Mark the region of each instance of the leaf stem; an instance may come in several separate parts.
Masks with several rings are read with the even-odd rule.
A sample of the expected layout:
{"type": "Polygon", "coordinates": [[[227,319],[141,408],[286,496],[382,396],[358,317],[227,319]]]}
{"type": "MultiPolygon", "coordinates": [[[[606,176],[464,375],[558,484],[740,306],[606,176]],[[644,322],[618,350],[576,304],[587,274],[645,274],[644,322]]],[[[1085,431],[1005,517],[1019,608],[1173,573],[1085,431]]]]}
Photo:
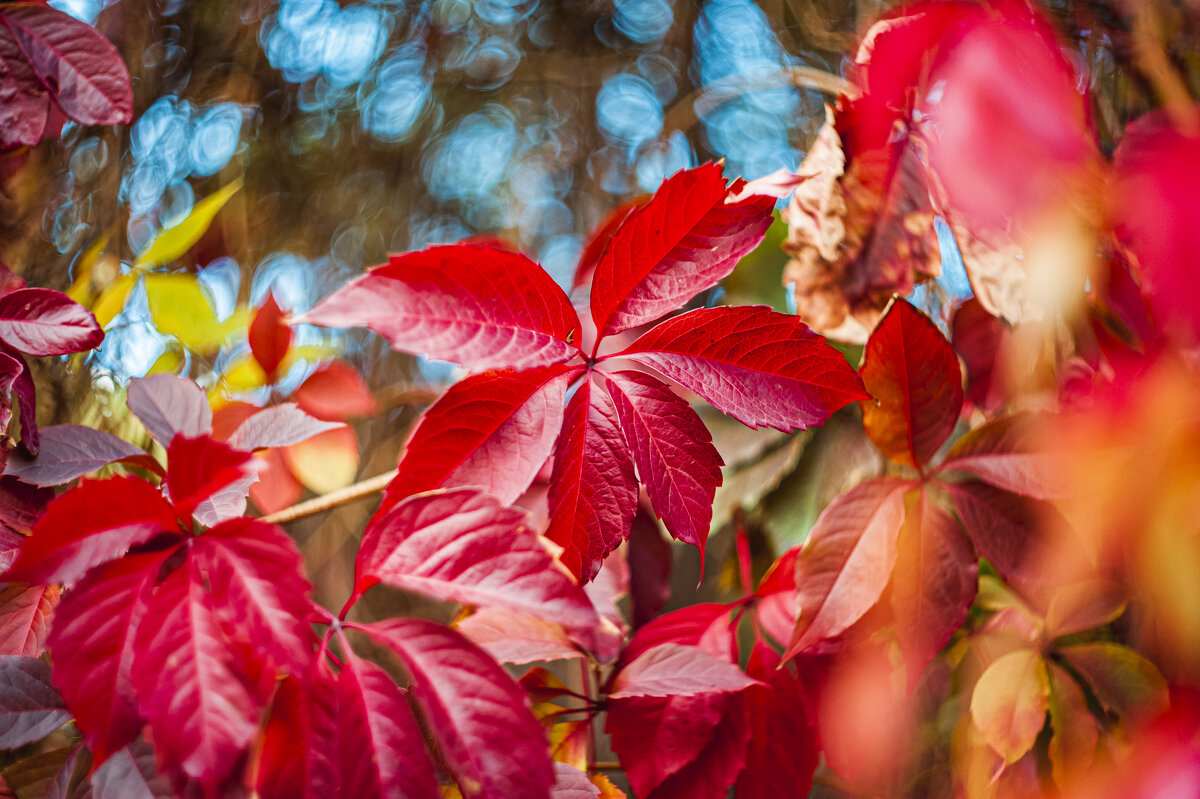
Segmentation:
{"type": "Polygon", "coordinates": [[[313,498],[260,518],[263,522],[275,524],[282,524],[329,510],[352,501],[365,497],[383,490],[397,474],[397,469],[387,472],[351,485],[313,498]]]}

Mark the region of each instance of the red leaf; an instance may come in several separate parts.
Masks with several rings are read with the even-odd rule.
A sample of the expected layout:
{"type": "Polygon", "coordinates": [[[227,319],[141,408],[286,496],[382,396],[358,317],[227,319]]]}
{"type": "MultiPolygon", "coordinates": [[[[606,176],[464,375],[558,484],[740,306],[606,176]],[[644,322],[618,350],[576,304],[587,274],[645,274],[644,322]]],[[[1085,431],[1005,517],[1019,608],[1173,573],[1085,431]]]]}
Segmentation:
{"type": "Polygon", "coordinates": [[[51,96],[70,118],[84,125],[107,125],[132,122],[132,93],[129,76],[119,54],[110,42],[92,27],[62,12],[44,6],[22,3],[6,7],[0,15],[0,22],[11,30],[26,57],[51,96]]]}
{"type": "Polygon", "coordinates": [[[622,654],[622,663],[630,663],[647,651],[668,643],[700,648],[714,656],[733,663],[737,662],[735,631],[730,616],[733,605],[718,603],[698,603],[655,618],[639,629],[622,654]]]}
{"type": "Polygon", "coordinates": [[[314,660],[303,680],[288,676],[278,682],[268,718],[263,728],[252,770],[254,787],[261,799],[306,799],[323,791],[336,791],[336,774],[330,756],[337,746],[328,739],[336,736],[337,712],[334,686],[336,678],[322,661],[314,660]]]}
{"type": "MultiPolygon", "coordinates": [[[[11,390],[20,405],[21,446],[29,453],[36,455],[39,448],[39,432],[36,419],[36,389],[30,368],[22,355],[15,349],[0,341],[0,351],[17,362],[21,370],[12,381],[11,390]]],[[[4,380],[8,379],[9,365],[5,363],[4,380]]]]}
{"type": "Polygon", "coordinates": [[[610,699],[653,696],[682,696],[711,692],[731,693],[743,690],[759,683],[736,666],[697,647],[666,643],[644,652],[616,675],[608,695],[610,699]]]}
{"type": "Polygon", "coordinates": [[[633,520],[626,553],[630,572],[629,591],[632,608],[632,624],[636,630],[658,616],[670,592],[669,582],[673,560],[672,543],[662,534],[659,525],[640,505],[633,520]]]}
{"type": "Polygon", "coordinates": [[[789,658],[819,642],[838,636],[858,620],[878,601],[891,576],[897,555],[897,538],[903,523],[905,494],[915,486],[913,482],[895,478],[879,478],[862,483],[834,500],[819,517],[810,534],[809,540],[797,559],[796,584],[799,607],[798,623],[785,658],[789,658]]]}
{"type": "Polygon", "coordinates": [[[629,371],[605,373],[607,389],[615,404],[622,433],[633,454],[639,476],[646,489],[656,513],[674,537],[699,548],[702,560],[712,515],[712,505],[716,489],[722,482],[721,467],[723,463],[704,424],[689,405],[662,382],[648,375],[629,371]]]}
{"type": "Polygon", "coordinates": [[[943,484],[949,493],[957,513],[980,555],[992,563],[1001,574],[1009,578],[1030,577],[1040,564],[1038,558],[1041,545],[1047,538],[1039,534],[1043,527],[1043,517],[1053,512],[1049,506],[976,481],[968,481],[960,483],[943,484]]]}
{"type": "Polygon", "coordinates": [[[248,452],[237,450],[206,435],[192,438],[178,433],[167,448],[168,474],[165,482],[173,505],[181,519],[189,519],[199,504],[246,474],[246,468],[251,458],[248,452]]]}
{"type": "Polygon", "coordinates": [[[41,139],[46,127],[50,100],[37,76],[21,51],[16,39],[8,29],[0,24],[0,95],[6,99],[0,107],[0,150],[7,150],[21,146],[35,146],[41,139]]]}
{"type": "Polygon", "coordinates": [[[337,783],[322,787],[321,795],[384,799],[388,797],[411,797],[415,799],[433,799],[439,795],[432,764],[425,750],[425,741],[399,688],[382,669],[351,654],[337,678],[334,693],[335,707],[330,708],[330,726],[315,725],[314,733],[327,755],[332,757],[337,783]]]}
{"type": "Polygon", "coordinates": [[[922,488],[915,503],[908,510],[898,540],[898,555],[892,577],[891,603],[897,635],[905,661],[908,685],[912,688],[926,665],[941,649],[964,620],[977,591],[978,566],[974,550],[955,519],[931,501],[922,488]]]}
{"type": "Polygon", "coordinates": [[[669,319],[642,336],[621,355],[651,367],[750,427],[768,426],[786,432],[822,424],[833,412],[852,401],[867,399],[860,380],[841,354],[797,318],[757,306],[741,306],[697,310],[669,319]]]}
{"type": "Polygon", "coordinates": [[[162,471],[157,461],[143,450],[109,433],[89,427],[74,425],[59,425],[40,429],[40,451],[36,458],[30,459],[18,453],[9,459],[4,469],[4,474],[13,476],[26,483],[38,486],[53,486],[63,484],[113,463],[121,462],[142,467],[161,475],[162,471]]]}
{"type": "Polygon", "coordinates": [[[813,775],[818,764],[820,749],[814,724],[809,714],[809,700],[799,678],[786,668],[779,668],[780,658],[774,651],[761,642],[754,647],[747,666],[747,674],[765,683],[767,687],[752,687],[742,695],[747,708],[749,738],[744,769],[737,779],[734,793],[740,799],[779,799],[788,795],[807,796],[811,789],[813,775]]]}
{"type": "Polygon", "coordinates": [[[63,597],[49,641],[53,654],[54,682],[59,686],[98,765],[134,740],[143,727],[132,676],[136,636],[149,605],[151,593],[169,551],[128,556],[94,570],[63,597]]]}
{"type": "Polygon", "coordinates": [[[801,551],[801,547],[793,547],[779,557],[764,576],[755,594],[757,601],[753,606],[756,618],[763,631],[779,644],[790,641],[796,624],[798,601],[795,587],[796,561],[801,551]]]}
{"type": "Polygon", "coordinates": [[[1115,206],[1115,231],[1136,257],[1136,269],[1160,324],[1186,330],[1192,339],[1200,333],[1200,317],[1192,300],[1198,287],[1194,269],[1194,253],[1200,250],[1200,215],[1194,199],[1194,187],[1200,179],[1200,158],[1196,136],[1175,127],[1168,112],[1160,110],[1144,115],[1130,124],[1115,154],[1116,181],[1110,193],[1115,206]]]}
{"type": "Polygon", "coordinates": [[[483,796],[510,799],[545,799],[554,780],[545,732],[531,713],[527,697],[511,677],[481,650],[453,631],[429,621],[417,619],[395,619],[374,624],[354,626],[399,654],[413,680],[409,690],[431,724],[432,732],[465,797],[483,796]]]}
{"type": "Polygon", "coordinates": [[[868,341],[860,373],[867,390],[877,401],[863,401],[864,424],[867,434],[886,456],[897,462],[920,468],[930,460],[954,429],[963,401],[960,367],[952,347],[927,317],[903,299],[896,299],[868,341]]]}
{"type": "Polygon", "coordinates": [[[585,379],[568,404],[561,434],[556,445],[548,498],[550,523],[545,536],[562,547],[561,562],[583,583],[595,578],[605,557],[627,537],[637,508],[638,485],[633,466],[633,458],[618,426],[617,413],[610,397],[590,379],[585,379]]]}
{"type": "MultiPolygon", "coordinates": [[[[0,530],[5,526],[18,532],[28,534],[42,517],[49,503],[56,497],[53,489],[33,487],[20,482],[12,477],[0,477],[0,530]]],[[[0,566],[5,566],[3,555],[0,553],[0,566]]]]}
{"type": "MultiPolygon", "coordinates": [[[[88,350],[97,346],[103,340],[104,335],[91,312],[61,292],[42,288],[25,288],[0,296],[0,339],[21,352],[35,356],[60,355],[88,350]]],[[[0,21],[6,21],[10,16],[0,12],[0,21]]]]}
{"type": "Polygon", "coordinates": [[[522,372],[491,372],[468,377],[453,386],[426,412],[408,444],[394,480],[388,486],[380,511],[384,511],[406,496],[440,487],[475,486],[509,504],[524,492],[551,453],[561,427],[565,387],[573,373],[560,365],[522,372]]]}
{"type": "Polygon", "coordinates": [[[647,203],[631,212],[614,234],[596,268],[591,292],[591,312],[600,338],[656,320],[683,305],[689,298],[715,285],[732,271],[738,260],[758,246],[771,222],[774,198],[754,196],[735,203],[726,203],[727,191],[720,167],[712,163],[680,172],[666,180],[647,203]]]}
{"type": "MultiPolygon", "coordinates": [[[[12,418],[12,396],[14,385],[23,372],[27,371],[27,366],[15,352],[11,355],[0,351],[0,431],[7,431],[12,418]]],[[[0,461],[6,461],[9,457],[7,449],[0,454],[0,461]]],[[[36,445],[32,451],[36,452],[36,445]]]]}
{"type": "Polygon", "coordinates": [[[1067,494],[1060,453],[1049,449],[1040,421],[1036,416],[1026,413],[1001,418],[970,431],[955,443],[939,471],[964,471],[999,488],[1039,499],[1059,499],[1067,494]]]}
{"type": "Polygon", "coordinates": [[[145,426],[148,432],[164,447],[168,446],[177,433],[193,438],[209,433],[212,429],[213,417],[206,394],[191,380],[166,374],[159,374],[143,378],[135,378],[130,381],[127,399],[128,408],[145,426]]]}
{"type": "Polygon", "coordinates": [[[49,631],[51,619],[60,598],[60,588],[56,585],[38,585],[10,584],[0,588],[0,655],[19,655],[39,658],[45,649],[45,640],[49,631]]]}
{"type": "Polygon", "coordinates": [[[951,327],[951,338],[954,348],[965,364],[967,385],[966,396],[973,404],[986,411],[994,410],[1003,403],[1003,384],[995,369],[1001,348],[1009,337],[1002,321],[987,311],[977,298],[970,298],[955,312],[951,327]]]}
{"type": "Polygon", "coordinates": [[[456,624],[457,630],[499,662],[521,664],[526,663],[579,658],[583,656],[581,651],[573,645],[570,638],[561,625],[502,608],[482,608],[456,624]]]}
{"type": "Polygon", "coordinates": [[[622,204],[611,210],[598,227],[594,230],[582,252],[573,277],[572,290],[578,289],[591,283],[595,269],[601,259],[615,232],[630,213],[646,203],[650,197],[642,196],[622,204]]]}
{"type": "Polygon", "coordinates": [[[0,749],[14,749],[43,738],[69,721],[71,717],[58,693],[50,683],[50,668],[42,660],[32,657],[5,655],[0,657],[0,749]]]}
{"type": "Polygon", "coordinates": [[[249,451],[275,447],[283,447],[298,443],[326,431],[343,427],[340,423],[321,421],[311,416],[292,403],[284,403],[256,412],[241,423],[228,439],[228,443],[232,448],[249,451]]]}
{"type": "Polygon", "coordinates": [[[533,532],[524,527],[525,513],[501,506],[494,498],[469,489],[434,492],[410,497],[376,519],[366,530],[358,556],[356,583],[358,593],[379,581],[404,589],[418,592],[436,599],[490,607],[508,608],[561,624],[590,645],[599,619],[587,596],[564,573],[555,569],[550,555],[533,532]]]}
{"type": "Polygon", "coordinates": [[[744,695],[733,695],[726,698],[722,719],[703,748],[694,759],[663,781],[646,799],[724,799],[744,765],[750,732],[747,722],[744,695]]]}
{"type": "Polygon", "coordinates": [[[296,503],[304,491],[303,487],[290,472],[284,454],[278,450],[269,450],[258,457],[263,461],[258,473],[258,480],[249,487],[249,497],[261,513],[270,514],[296,503]]]}
{"type": "Polygon", "coordinates": [[[7,578],[33,583],[75,583],[90,569],[124,554],[130,547],[146,542],[159,533],[179,531],[174,511],[154,486],[134,477],[117,477],[103,480],[86,480],[50,504],[44,516],[24,543],[20,553],[7,578]]]}
{"type": "Polygon", "coordinates": [[[333,361],[318,368],[293,392],[292,397],[306,412],[318,419],[329,421],[341,421],[349,417],[371,416],[379,412],[379,407],[359,373],[347,364],[339,361],[333,361]]]}
{"type": "Polygon", "coordinates": [[[368,327],[388,339],[396,349],[461,364],[471,370],[538,367],[565,361],[578,353],[579,319],[565,294],[541,267],[519,253],[484,244],[438,245],[419,252],[391,256],[390,261],[353,280],[298,320],[328,327],[368,327]]]}
{"type": "Polygon", "coordinates": [[[247,679],[222,631],[213,596],[207,589],[197,558],[188,557],[182,565],[171,572],[155,590],[136,633],[132,681],[137,691],[140,709],[150,724],[159,758],[173,763],[189,777],[203,783],[211,793],[230,774],[256,731],[259,706],[247,685],[247,679]]]}
{"type": "Polygon", "coordinates": [[[252,354],[266,375],[268,382],[275,382],[276,372],[286,356],[292,342],[292,329],[286,322],[286,314],[281,310],[272,293],[268,293],[267,298],[257,310],[248,330],[248,339],[252,354]]]}
{"type": "Polygon", "coordinates": [[[224,623],[230,637],[240,639],[268,657],[274,665],[296,675],[305,674],[312,659],[313,635],[308,623],[310,585],[303,575],[303,561],[293,540],[276,526],[252,519],[234,519],[217,525],[193,541],[192,554],[206,579],[213,598],[213,611],[224,623]]]}

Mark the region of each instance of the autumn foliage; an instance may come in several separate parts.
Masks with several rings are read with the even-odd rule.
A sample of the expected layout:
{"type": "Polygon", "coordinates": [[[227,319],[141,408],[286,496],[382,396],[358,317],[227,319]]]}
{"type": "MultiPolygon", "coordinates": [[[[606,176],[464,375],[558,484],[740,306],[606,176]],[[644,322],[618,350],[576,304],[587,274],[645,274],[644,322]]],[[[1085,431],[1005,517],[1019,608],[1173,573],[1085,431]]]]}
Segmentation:
{"type": "MultiPolygon", "coordinates": [[[[1170,102],[1135,119],[1106,156],[1077,67],[1052,21],[1032,2],[928,0],[895,7],[867,31],[853,60],[851,91],[838,98],[797,172],[746,183],[711,162],[675,173],[654,194],[621,206],[584,247],[569,295],[535,262],[504,241],[481,238],[394,255],[295,315],[273,296],[240,317],[246,369],[277,390],[297,355],[296,326],[370,329],[397,350],[457,364],[462,376],[425,407],[361,536],[341,608],[314,602],[304,557],[277,512],[323,484],[358,443],[347,420],[380,412],[371,390],[348,363],[326,358],[285,400],[217,402],[191,379],[162,373],[130,382],[124,402],[155,443],[149,450],[90,426],[37,426],[30,358],[82,353],[101,344],[103,297],[32,288],[6,270],[0,283],[0,421],[10,437],[0,491],[0,748],[18,753],[1,773],[0,796],[110,797],[603,797],[768,799],[807,795],[815,782],[846,795],[1094,798],[1192,796],[1200,782],[1200,555],[1195,496],[1200,483],[1195,255],[1200,249],[1200,106],[1170,102]],[[801,545],[777,553],[747,532],[745,512],[713,524],[725,463],[699,410],[704,404],[747,427],[791,435],[823,426],[836,414],[874,454],[823,507],[801,545]],[[781,199],[796,313],[705,301],[763,240],[781,199]],[[736,573],[718,599],[671,598],[677,609],[661,614],[671,557],[660,530],[698,552],[702,569],[736,573]],[[362,598],[392,588],[450,612],[368,619],[362,598]],[[973,296],[954,298],[939,282],[957,252],[973,296]],[[728,563],[705,561],[712,533],[733,538],[728,563]]],[[[133,99],[118,54],[95,30],[35,3],[0,5],[0,147],[36,146],[60,113],[84,125],[128,122],[133,99]]],[[[138,261],[117,302],[200,236],[184,233],[138,261]]]]}

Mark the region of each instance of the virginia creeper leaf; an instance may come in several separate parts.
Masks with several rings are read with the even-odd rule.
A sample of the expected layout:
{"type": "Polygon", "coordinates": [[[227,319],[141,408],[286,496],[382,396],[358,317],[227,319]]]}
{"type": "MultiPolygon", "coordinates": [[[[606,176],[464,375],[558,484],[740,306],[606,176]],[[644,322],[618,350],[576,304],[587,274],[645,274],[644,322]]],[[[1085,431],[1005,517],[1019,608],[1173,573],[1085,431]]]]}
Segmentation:
{"type": "Polygon", "coordinates": [[[228,439],[228,443],[232,448],[250,451],[264,448],[289,446],[308,439],[323,432],[341,427],[339,423],[321,421],[309,415],[293,403],[283,403],[257,412],[242,422],[228,439]]]}
{"type": "Polygon", "coordinates": [[[155,439],[166,448],[177,434],[194,438],[210,432],[213,424],[213,417],[206,394],[191,380],[166,374],[160,374],[142,378],[135,378],[130,381],[127,400],[128,406],[155,439]]]}
{"type": "Polygon", "coordinates": [[[868,341],[860,374],[866,389],[876,400],[862,402],[864,428],[871,439],[888,458],[920,469],[929,461],[953,430],[963,403],[963,393],[960,368],[952,347],[928,318],[903,299],[896,299],[868,341]]]}
{"type": "Polygon", "coordinates": [[[136,632],[132,680],[138,696],[140,710],[149,723],[160,759],[169,761],[212,791],[229,774],[256,731],[259,709],[233,651],[222,632],[214,597],[207,589],[198,559],[189,556],[182,565],[171,572],[155,590],[136,632]]]}
{"type": "Polygon", "coordinates": [[[1061,786],[1066,785],[1068,777],[1084,773],[1092,763],[1099,735],[1096,719],[1090,712],[1084,693],[1071,675],[1052,660],[1047,663],[1050,690],[1048,704],[1053,735],[1049,744],[1049,756],[1055,781],[1061,786]]]}
{"type": "MultiPolygon", "coordinates": [[[[25,288],[0,296],[0,339],[21,352],[36,356],[59,355],[83,351],[94,348],[103,340],[104,335],[91,312],[61,292],[42,288],[25,288]]],[[[6,19],[8,15],[0,14],[0,20],[6,19]]]]}
{"type": "Polygon", "coordinates": [[[143,723],[132,679],[136,635],[147,610],[159,570],[169,553],[160,552],[128,556],[104,565],[90,573],[63,597],[49,640],[54,655],[53,670],[55,684],[59,687],[98,765],[132,742],[141,730],[143,723]]]}
{"type": "Polygon", "coordinates": [[[555,783],[552,787],[550,795],[552,799],[597,799],[601,796],[600,789],[590,781],[585,773],[576,768],[565,763],[554,762],[555,783]]]}
{"type": "Polygon", "coordinates": [[[286,356],[292,342],[292,328],[285,321],[286,316],[276,301],[273,292],[269,292],[267,298],[256,311],[248,329],[248,341],[254,358],[267,376],[268,381],[274,382],[276,373],[286,356]]]}
{"type": "Polygon", "coordinates": [[[1036,568],[1043,514],[1050,511],[1049,507],[1031,500],[978,481],[967,481],[960,483],[944,483],[966,531],[974,543],[980,555],[988,559],[1000,573],[1008,577],[1027,576],[1031,567],[1036,568]]]}
{"type": "Polygon", "coordinates": [[[179,434],[167,446],[168,474],[165,482],[173,505],[181,518],[189,519],[199,504],[244,476],[251,457],[249,452],[237,450],[206,435],[192,438],[179,434]]]}
{"type": "Polygon", "coordinates": [[[1122,615],[1126,607],[1127,594],[1118,584],[1104,580],[1091,580],[1062,587],[1051,597],[1045,616],[1045,630],[1048,638],[1054,638],[1088,630],[1107,624],[1122,615]]]}
{"type": "Polygon", "coordinates": [[[85,778],[91,761],[85,748],[75,744],[41,752],[21,760],[5,769],[3,773],[3,783],[17,799],[87,799],[88,793],[85,778]]]}
{"type": "Polygon", "coordinates": [[[18,655],[39,658],[44,650],[52,616],[60,598],[60,588],[56,585],[29,585],[15,583],[0,587],[0,655],[18,655]]]}
{"type": "Polygon", "coordinates": [[[545,536],[565,549],[559,559],[583,583],[595,578],[605,557],[627,537],[637,508],[638,485],[633,466],[633,458],[619,428],[616,410],[609,395],[590,379],[585,379],[567,405],[562,430],[555,449],[555,467],[551,477],[548,497],[550,522],[545,536]]]}
{"type": "Polygon", "coordinates": [[[174,511],[153,485],[134,477],[117,477],[101,480],[85,480],[77,487],[52,502],[43,517],[23,544],[19,556],[6,577],[32,583],[75,583],[90,569],[124,554],[130,547],[147,541],[159,533],[179,530],[174,511]]]}
{"type": "Polygon", "coordinates": [[[112,463],[121,462],[142,467],[157,473],[162,471],[156,460],[140,448],[101,430],[77,425],[58,425],[40,429],[40,451],[36,458],[27,458],[18,453],[9,459],[4,469],[4,473],[15,477],[23,482],[39,486],[52,486],[64,484],[112,463]]]}
{"type": "Polygon", "coordinates": [[[704,398],[719,410],[754,428],[765,425],[786,432],[822,424],[834,411],[852,401],[867,399],[860,380],[841,355],[794,316],[778,313],[766,307],[740,306],[696,310],[665,321],[636,340],[622,355],[650,367],[704,398]]]}
{"type": "MultiPolygon", "coordinates": [[[[0,530],[7,528],[13,531],[28,534],[42,517],[48,505],[56,497],[53,489],[36,487],[25,484],[12,477],[2,476],[0,480],[0,530]]],[[[0,564],[4,564],[4,546],[0,546],[0,564]]],[[[23,541],[24,536],[18,538],[23,541]]]]}
{"type": "MultiPolygon", "coordinates": [[[[0,352],[17,362],[20,368],[16,376],[12,378],[11,389],[20,406],[21,445],[29,454],[37,455],[39,448],[39,431],[36,419],[36,387],[28,364],[23,356],[15,349],[0,340],[0,352]]],[[[1,379],[7,382],[12,366],[5,361],[0,366],[1,379]]]]}
{"type": "Polygon", "coordinates": [[[613,399],[622,433],[633,455],[638,472],[656,513],[673,537],[698,547],[702,560],[711,520],[713,499],[722,479],[721,470],[722,460],[712,443],[711,435],[690,405],[659,380],[646,374],[628,371],[605,373],[607,391],[613,399]]]}
{"type": "Polygon", "coordinates": [[[645,509],[639,506],[633,520],[626,551],[630,574],[629,583],[629,593],[632,604],[632,624],[635,629],[640,628],[658,615],[670,592],[669,580],[673,563],[672,544],[662,533],[659,525],[645,509]]]}
{"type": "Polygon", "coordinates": [[[132,93],[129,76],[119,54],[110,42],[91,26],[55,9],[30,3],[8,5],[0,15],[0,22],[10,30],[48,93],[70,118],[84,125],[106,125],[126,123],[132,121],[132,93]]]}
{"type": "Polygon", "coordinates": [[[193,542],[192,554],[205,577],[213,598],[213,611],[225,624],[232,637],[242,637],[275,665],[295,675],[305,674],[312,657],[313,635],[308,625],[310,585],[303,575],[301,556],[293,540],[277,526],[250,519],[235,519],[216,525],[193,542]]]}
{"type": "Polygon", "coordinates": [[[1099,642],[1063,648],[1061,653],[1069,663],[1087,682],[1102,705],[1125,721],[1151,720],[1167,708],[1169,700],[1167,683],[1154,664],[1132,649],[1113,642],[1099,642]]]}
{"type": "Polygon", "coordinates": [[[803,549],[797,559],[795,581],[799,610],[797,625],[785,657],[789,658],[815,644],[840,634],[862,617],[879,599],[891,576],[897,556],[897,541],[904,518],[904,496],[915,485],[909,481],[893,478],[879,478],[862,483],[834,500],[818,518],[803,549]]]}
{"type": "Polygon", "coordinates": [[[1045,661],[1038,652],[1028,649],[1020,649],[1001,656],[987,668],[976,684],[971,698],[970,711],[973,721],[988,743],[1008,764],[1015,763],[1031,749],[1044,725],[1048,707],[1049,687],[1045,661]]]}
{"type": "Polygon", "coordinates": [[[467,488],[429,493],[410,497],[374,520],[365,533],[358,555],[356,584],[359,593],[379,581],[437,599],[483,606],[508,608],[561,624],[589,645],[600,620],[587,597],[566,575],[552,567],[552,558],[533,532],[524,527],[525,514],[517,509],[503,507],[493,498],[467,488]]]}
{"type": "Polygon", "coordinates": [[[49,107],[49,98],[11,31],[0,24],[0,95],[6,100],[0,106],[0,150],[7,150],[22,146],[35,146],[41,139],[46,126],[49,107]]]}
{"type": "Polygon", "coordinates": [[[941,649],[964,620],[976,594],[978,566],[974,550],[954,518],[935,504],[925,490],[921,490],[915,502],[908,508],[897,544],[898,554],[892,577],[891,603],[897,636],[905,659],[909,688],[913,687],[925,666],[941,649]]]}
{"type": "Polygon", "coordinates": [[[747,722],[744,695],[738,694],[727,697],[722,718],[703,748],[694,759],[664,780],[652,793],[647,795],[647,799],[724,799],[744,765],[747,747],[751,732],[747,722]]]}
{"type": "MultiPolygon", "coordinates": [[[[173,321],[182,341],[195,338],[193,343],[205,343],[204,339],[216,335],[220,338],[225,335],[209,327],[217,323],[212,317],[207,295],[190,275],[155,275],[153,281],[146,280],[147,293],[150,297],[151,311],[157,319],[173,321]],[[178,303],[189,307],[172,309],[167,307],[156,313],[154,294],[161,292],[166,297],[172,295],[178,303]],[[188,315],[197,312],[199,316],[188,320],[188,315]],[[201,328],[210,328],[207,332],[201,332],[201,328]]],[[[180,222],[159,232],[146,248],[139,255],[133,266],[141,269],[148,269],[175,261],[187,253],[207,232],[219,211],[242,187],[243,179],[239,178],[195,203],[190,213],[180,222]]],[[[159,327],[164,333],[168,329],[160,322],[159,327]]]]}
{"type": "Polygon", "coordinates": [[[711,163],[679,172],[666,180],[647,203],[631,211],[614,233],[596,267],[591,291],[591,312],[600,338],[650,322],[681,306],[693,296],[713,286],[732,271],[737,262],[759,244],[772,221],[773,197],[753,196],[739,202],[726,203],[727,189],[719,166],[711,163]]]}
{"type": "Polygon", "coordinates": [[[425,742],[403,695],[392,679],[379,667],[351,655],[337,678],[335,693],[336,709],[332,716],[331,728],[316,731],[318,738],[332,739],[322,741],[335,762],[337,782],[326,795],[383,799],[395,796],[416,799],[433,799],[439,795],[431,761],[425,751],[425,742]]]}
{"type": "Polygon", "coordinates": [[[776,799],[789,795],[806,796],[810,791],[819,756],[819,747],[814,723],[809,714],[809,700],[799,679],[787,668],[779,668],[780,659],[773,649],[760,642],[754,647],[747,665],[747,673],[766,685],[750,687],[742,696],[746,705],[749,736],[744,769],[736,780],[735,794],[740,799],[776,799]]]}
{"type": "Polygon", "coordinates": [[[719,603],[697,603],[657,617],[641,627],[622,653],[622,662],[627,664],[639,658],[643,653],[667,643],[699,648],[730,663],[737,663],[735,630],[730,618],[731,605],[719,603]]]}
{"type": "Polygon", "coordinates": [[[470,376],[451,387],[424,415],[407,446],[395,479],[389,484],[380,511],[386,510],[405,496],[440,487],[475,486],[509,504],[525,491],[550,454],[561,427],[566,384],[570,373],[564,366],[552,366],[523,372],[491,372],[470,376]]]}
{"type": "Polygon", "coordinates": [[[798,602],[795,588],[796,560],[801,551],[801,547],[793,547],[782,554],[772,565],[762,579],[754,595],[757,599],[754,609],[756,618],[763,631],[778,643],[789,642],[796,624],[798,602]]]}
{"type": "Polygon", "coordinates": [[[471,243],[430,247],[422,251],[392,256],[389,262],[356,279],[300,317],[299,321],[330,327],[368,327],[388,339],[396,349],[459,363],[471,370],[538,367],[565,361],[578,352],[579,320],[567,297],[543,269],[522,254],[490,245],[471,243]]]}
{"type": "Polygon", "coordinates": [[[96,769],[91,778],[92,799],[171,799],[175,796],[166,778],[157,774],[153,748],[144,742],[139,741],[117,752],[96,769]]]}
{"type": "Polygon", "coordinates": [[[620,698],[609,701],[604,730],[611,736],[613,748],[637,796],[647,796],[668,777],[698,759],[703,749],[711,740],[735,694],[711,692],[694,695],[678,696],[674,695],[620,698]]]}
{"type": "Polygon", "coordinates": [[[713,692],[730,693],[740,691],[759,683],[735,665],[713,655],[698,647],[667,643],[644,652],[618,673],[608,694],[611,699],[630,697],[661,696],[681,696],[713,692]]]}
{"type": "Polygon", "coordinates": [[[507,674],[479,648],[448,628],[421,619],[396,619],[357,627],[398,654],[412,679],[410,691],[423,712],[464,796],[501,796],[512,799],[545,799],[554,780],[545,733],[530,711],[527,696],[507,674]]]}
{"type": "Polygon", "coordinates": [[[41,739],[66,723],[71,717],[58,693],[50,683],[50,667],[35,657],[4,655],[0,657],[0,749],[13,749],[41,739]]]}
{"type": "Polygon", "coordinates": [[[649,196],[643,196],[622,204],[611,210],[589,238],[582,252],[574,273],[571,287],[573,291],[591,283],[595,269],[609,244],[615,232],[630,213],[648,200],[649,196]]]}
{"type": "Polygon", "coordinates": [[[360,374],[348,365],[339,361],[333,361],[318,368],[293,392],[292,399],[305,411],[314,417],[326,421],[341,421],[349,417],[371,416],[378,412],[379,407],[360,374]]]}
{"type": "Polygon", "coordinates": [[[971,430],[955,443],[941,466],[940,471],[964,471],[1001,489],[1039,499],[1057,499],[1065,496],[1065,484],[1060,454],[1049,449],[1040,430],[1039,420],[1031,414],[1025,413],[1001,418],[971,430]]]}
{"type": "Polygon", "coordinates": [[[502,608],[481,608],[455,626],[457,630],[501,663],[525,663],[580,658],[583,654],[574,645],[562,626],[530,615],[502,608]]]}

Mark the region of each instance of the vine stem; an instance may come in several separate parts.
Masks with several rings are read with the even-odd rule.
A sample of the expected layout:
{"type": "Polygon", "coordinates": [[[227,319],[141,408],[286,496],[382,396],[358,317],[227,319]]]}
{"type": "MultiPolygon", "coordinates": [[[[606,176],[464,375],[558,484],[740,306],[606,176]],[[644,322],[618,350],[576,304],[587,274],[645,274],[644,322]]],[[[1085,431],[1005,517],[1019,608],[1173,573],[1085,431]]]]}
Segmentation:
{"type": "Polygon", "coordinates": [[[383,490],[386,486],[397,474],[397,469],[387,472],[351,485],[313,498],[260,518],[263,522],[275,524],[282,524],[329,510],[357,499],[365,497],[383,490]]]}

